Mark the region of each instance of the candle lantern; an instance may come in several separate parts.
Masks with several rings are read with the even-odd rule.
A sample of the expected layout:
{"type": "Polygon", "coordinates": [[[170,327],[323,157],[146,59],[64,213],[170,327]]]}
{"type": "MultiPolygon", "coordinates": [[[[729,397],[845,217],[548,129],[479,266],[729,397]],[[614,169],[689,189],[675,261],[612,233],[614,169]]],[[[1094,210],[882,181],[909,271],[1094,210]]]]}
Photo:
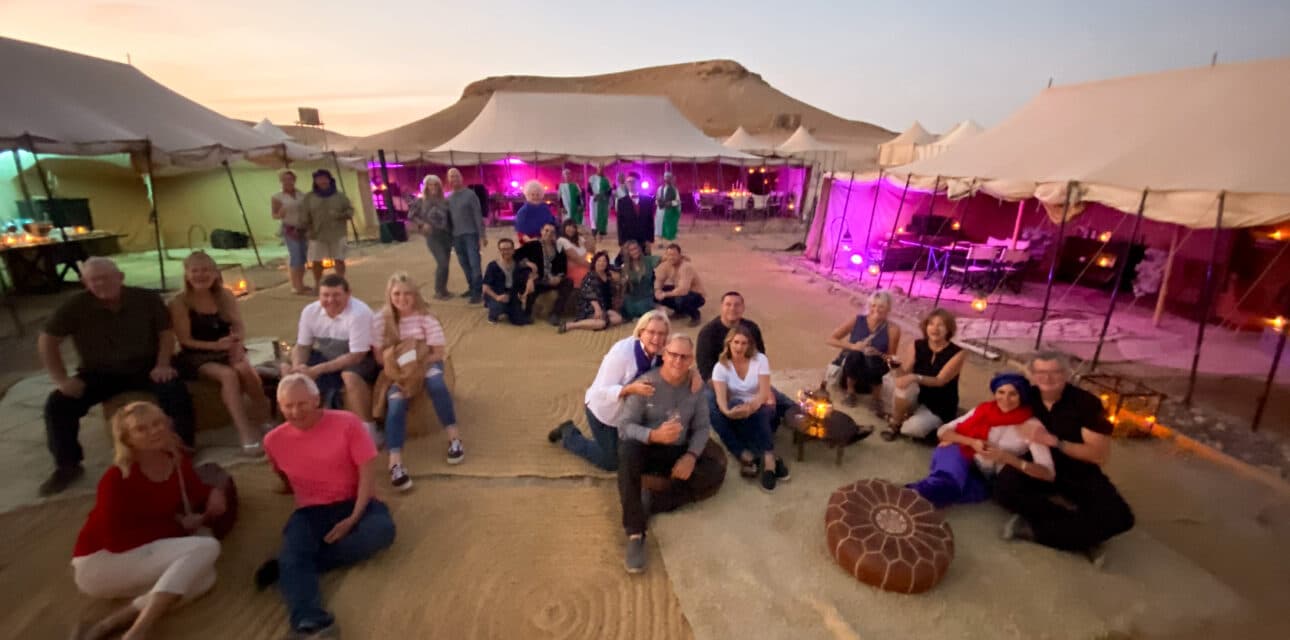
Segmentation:
{"type": "Polygon", "coordinates": [[[1098,238],[1100,242],[1104,243],[1108,243],[1112,238],[1112,232],[1107,231],[1100,234],[1098,238]]]}
{"type": "Polygon", "coordinates": [[[971,302],[971,308],[978,313],[984,312],[989,304],[985,294],[977,293],[971,302]]]}
{"type": "Polygon", "coordinates": [[[1079,381],[1080,386],[1097,395],[1106,411],[1107,420],[1115,427],[1114,435],[1130,437],[1149,435],[1157,421],[1157,416],[1165,395],[1136,380],[1110,374],[1093,374],[1083,376],[1079,381]]]}

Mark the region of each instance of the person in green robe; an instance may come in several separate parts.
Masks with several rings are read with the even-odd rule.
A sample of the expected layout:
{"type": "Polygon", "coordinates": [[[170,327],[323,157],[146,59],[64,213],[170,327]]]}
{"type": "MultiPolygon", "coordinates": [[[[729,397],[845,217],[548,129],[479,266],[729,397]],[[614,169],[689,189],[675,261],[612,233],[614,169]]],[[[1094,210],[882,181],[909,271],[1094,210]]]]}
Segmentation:
{"type": "Polygon", "coordinates": [[[622,271],[625,287],[623,309],[624,316],[630,319],[638,318],[656,307],[654,296],[654,272],[660,262],[660,256],[645,255],[639,243],[630,239],[622,247],[623,262],[622,271]]]}
{"type": "Polygon", "coordinates": [[[580,226],[583,224],[583,199],[581,191],[572,178],[572,172],[566,168],[562,172],[562,181],[558,188],[565,213],[564,220],[571,219],[580,226]]]}
{"type": "Polygon", "coordinates": [[[656,194],[657,210],[656,214],[659,219],[656,228],[657,235],[668,241],[675,241],[678,230],[681,213],[681,202],[679,189],[676,187],[674,175],[670,172],[664,172],[664,182],[658,189],[656,194]]]}
{"type": "Polygon", "coordinates": [[[594,231],[595,235],[603,237],[607,236],[610,204],[613,199],[613,188],[608,179],[601,175],[597,168],[593,166],[591,175],[589,179],[588,191],[591,195],[594,209],[594,231]]]}

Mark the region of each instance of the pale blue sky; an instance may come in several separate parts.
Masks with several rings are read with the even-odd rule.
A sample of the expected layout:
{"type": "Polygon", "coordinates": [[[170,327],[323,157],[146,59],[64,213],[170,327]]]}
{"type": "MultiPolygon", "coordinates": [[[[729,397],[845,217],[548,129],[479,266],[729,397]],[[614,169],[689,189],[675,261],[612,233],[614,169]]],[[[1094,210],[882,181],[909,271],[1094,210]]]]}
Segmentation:
{"type": "Polygon", "coordinates": [[[188,0],[0,0],[0,34],[123,61],[129,51],[136,66],[178,91],[233,117],[292,122],[296,105],[318,106],[331,127],[347,133],[372,133],[427,115],[454,102],[468,82],[487,76],[511,74],[580,75],[712,58],[734,58],[785,93],[837,114],[900,130],[916,119],[938,132],[967,117],[992,126],[1044,87],[1050,76],[1059,84],[1208,63],[1215,49],[1223,62],[1290,56],[1290,0],[1166,0],[1057,2],[951,1],[870,2],[660,0],[655,2],[366,0],[360,2],[239,0],[192,2],[188,0]]]}

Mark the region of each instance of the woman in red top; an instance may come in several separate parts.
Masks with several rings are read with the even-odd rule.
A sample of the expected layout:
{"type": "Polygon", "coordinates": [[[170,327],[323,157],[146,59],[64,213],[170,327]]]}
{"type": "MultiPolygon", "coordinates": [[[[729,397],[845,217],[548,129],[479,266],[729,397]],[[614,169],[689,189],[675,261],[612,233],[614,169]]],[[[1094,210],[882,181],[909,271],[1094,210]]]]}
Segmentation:
{"type": "Polygon", "coordinates": [[[106,471],[98,485],[96,502],[77,538],[72,564],[77,588],[91,597],[110,599],[133,597],[133,602],[81,632],[78,638],[103,638],[120,629],[128,627],[122,638],[132,640],[145,637],[154,623],[167,609],[205,593],[215,582],[214,564],[221,550],[217,539],[195,534],[208,519],[218,517],[227,508],[223,491],[210,488],[199,479],[163,411],[149,402],[133,402],[117,412],[112,421],[116,463],[106,471]]]}

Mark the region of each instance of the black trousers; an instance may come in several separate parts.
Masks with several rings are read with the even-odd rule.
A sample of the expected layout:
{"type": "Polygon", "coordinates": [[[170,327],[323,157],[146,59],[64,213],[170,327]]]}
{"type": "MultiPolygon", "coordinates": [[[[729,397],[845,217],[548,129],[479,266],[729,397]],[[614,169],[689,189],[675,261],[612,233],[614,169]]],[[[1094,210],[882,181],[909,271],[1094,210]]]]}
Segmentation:
{"type": "MultiPolygon", "coordinates": [[[[704,296],[694,292],[690,292],[682,296],[665,298],[659,302],[663,306],[673,310],[679,315],[697,319],[700,317],[700,310],[706,302],[704,296]]],[[[667,285],[662,288],[665,293],[674,290],[675,286],[671,285],[667,285]]]]}
{"type": "MultiPolygon", "coordinates": [[[[687,447],[680,445],[651,445],[632,440],[619,440],[618,484],[623,514],[622,522],[628,536],[646,532],[648,516],[641,501],[642,476],[646,474],[660,474],[670,476],[673,466],[687,452],[687,447]]],[[[705,495],[724,481],[724,470],[718,461],[700,455],[696,460],[694,469],[688,480],[682,481],[673,479],[667,491],[653,493],[651,501],[651,511],[657,513],[668,512],[698,500],[698,496],[705,495]]]]}
{"type": "Polygon", "coordinates": [[[881,357],[866,355],[862,352],[854,351],[847,351],[843,358],[842,365],[843,375],[846,380],[850,380],[856,393],[869,393],[873,387],[880,385],[883,377],[888,372],[889,367],[881,357]]]}
{"type": "Polygon", "coordinates": [[[88,371],[81,371],[76,374],[85,384],[85,389],[80,398],[69,397],[56,390],[49,395],[45,407],[45,421],[48,447],[58,467],[69,467],[79,464],[84,457],[78,438],[79,422],[92,407],[127,391],[146,391],[156,396],[159,406],[172,420],[174,429],[188,447],[194,446],[195,424],[193,405],[185,383],[179,377],[165,383],[154,383],[147,372],[123,375],[88,371]]]}
{"type": "Polygon", "coordinates": [[[558,316],[563,316],[573,289],[572,281],[567,277],[562,277],[560,284],[553,286],[540,281],[535,284],[534,290],[525,301],[525,312],[532,314],[534,303],[538,297],[548,291],[556,291],[557,295],[552,312],[558,316]]]}
{"type": "Polygon", "coordinates": [[[1070,551],[1086,550],[1132,528],[1136,522],[1132,511],[1106,475],[1094,465],[1058,464],[1055,482],[1048,483],[1035,479],[1012,467],[1005,467],[997,476],[994,491],[996,501],[1005,508],[1022,516],[1031,525],[1036,542],[1053,548],[1070,551]],[[1058,504],[1050,499],[1055,494],[1074,505],[1074,510],[1058,504]]]}

